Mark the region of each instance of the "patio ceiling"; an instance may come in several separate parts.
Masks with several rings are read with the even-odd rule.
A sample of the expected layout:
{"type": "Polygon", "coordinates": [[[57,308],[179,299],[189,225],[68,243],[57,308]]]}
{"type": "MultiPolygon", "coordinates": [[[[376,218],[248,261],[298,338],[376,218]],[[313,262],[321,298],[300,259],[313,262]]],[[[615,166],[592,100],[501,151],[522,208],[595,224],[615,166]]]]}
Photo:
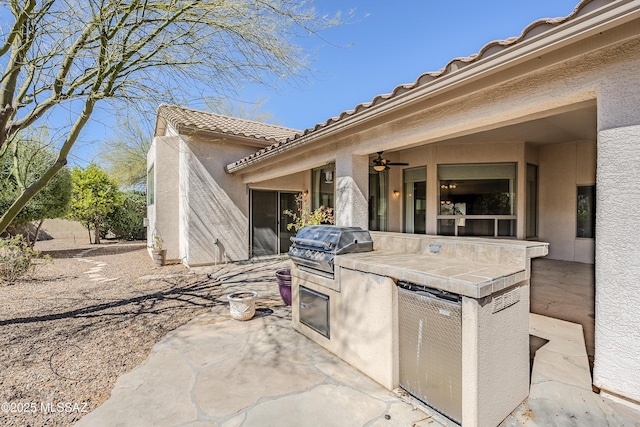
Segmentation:
{"type": "Polygon", "coordinates": [[[597,122],[596,107],[595,102],[593,105],[545,117],[475,133],[440,142],[437,144],[449,144],[495,142],[505,142],[524,141],[537,144],[548,144],[586,140],[595,141],[597,137],[597,122]]]}
{"type": "Polygon", "coordinates": [[[524,141],[541,144],[554,144],[563,142],[588,140],[595,141],[597,137],[597,126],[596,105],[550,116],[502,127],[457,138],[453,142],[457,143],[487,141],[499,142],[524,141]]]}

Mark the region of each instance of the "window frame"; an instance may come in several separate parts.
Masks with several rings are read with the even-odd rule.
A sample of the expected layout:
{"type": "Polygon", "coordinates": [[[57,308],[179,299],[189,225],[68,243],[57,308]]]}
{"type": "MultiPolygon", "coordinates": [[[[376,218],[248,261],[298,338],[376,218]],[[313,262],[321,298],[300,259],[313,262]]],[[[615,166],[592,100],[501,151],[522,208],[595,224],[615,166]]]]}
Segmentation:
{"type": "Polygon", "coordinates": [[[575,235],[577,239],[595,239],[596,231],[596,188],[595,184],[590,184],[584,185],[580,184],[576,186],[576,230],[575,235]],[[581,189],[590,189],[589,194],[582,195],[589,198],[588,206],[589,220],[590,223],[585,226],[581,227],[581,215],[580,211],[581,207],[580,192],[581,189]],[[587,228],[589,228],[588,232],[583,234],[589,234],[587,235],[581,235],[580,231],[587,228]]]}
{"type": "Polygon", "coordinates": [[[147,206],[153,206],[155,203],[155,164],[152,164],[150,168],[147,171],[147,206]]]}
{"type": "Polygon", "coordinates": [[[335,164],[331,163],[321,167],[315,168],[311,170],[311,210],[317,209],[321,206],[333,208],[335,209],[335,184],[336,180],[335,171],[335,164]],[[325,192],[321,192],[320,188],[323,183],[317,180],[324,180],[326,185],[326,173],[331,171],[332,179],[332,193],[325,192]],[[330,199],[329,203],[325,204],[321,202],[321,194],[331,194],[329,198],[330,199]]]}
{"type": "Polygon", "coordinates": [[[467,221],[493,221],[493,233],[485,235],[462,234],[469,237],[482,237],[515,238],[517,234],[517,188],[518,166],[517,162],[502,162],[500,163],[472,163],[450,164],[439,164],[437,181],[438,185],[437,228],[437,235],[451,235],[456,236],[461,235],[459,227],[466,227],[467,221]],[[467,214],[463,212],[457,213],[455,206],[452,214],[442,213],[443,197],[442,191],[445,185],[449,185],[458,181],[472,181],[474,180],[509,180],[509,208],[510,214],[467,214]],[[452,223],[453,234],[441,234],[445,223],[452,223]],[[504,234],[505,225],[506,224],[510,234],[504,234]],[[451,172],[460,167],[458,175],[451,172]],[[486,174],[494,168],[496,173],[486,174]]]}

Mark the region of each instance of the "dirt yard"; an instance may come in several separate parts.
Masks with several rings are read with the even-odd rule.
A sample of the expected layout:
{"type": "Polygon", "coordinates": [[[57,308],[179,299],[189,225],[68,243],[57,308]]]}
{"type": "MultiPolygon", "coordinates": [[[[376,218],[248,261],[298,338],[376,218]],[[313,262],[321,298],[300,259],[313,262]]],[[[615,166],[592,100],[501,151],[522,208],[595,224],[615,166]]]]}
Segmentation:
{"type": "Polygon", "coordinates": [[[7,286],[0,283],[0,426],[68,426],[106,400],[118,377],[140,364],[147,356],[152,346],[170,331],[210,309],[222,291],[219,281],[210,279],[205,275],[196,275],[179,265],[155,268],[144,243],[106,243],[99,245],[77,244],[72,241],[53,240],[37,243],[36,248],[51,256],[54,262],[45,265],[32,277],[7,286]]]}

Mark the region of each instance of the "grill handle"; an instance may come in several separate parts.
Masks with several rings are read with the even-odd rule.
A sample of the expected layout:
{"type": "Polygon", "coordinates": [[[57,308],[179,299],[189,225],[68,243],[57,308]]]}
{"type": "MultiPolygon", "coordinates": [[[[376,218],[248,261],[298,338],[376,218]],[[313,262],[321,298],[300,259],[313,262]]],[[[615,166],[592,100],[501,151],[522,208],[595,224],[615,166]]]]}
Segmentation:
{"type": "Polygon", "coordinates": [[[292,237],[290,238],[292,242],[304,245],[316,247],[322,247],[325,249],[330,249],[332,245],[332,242],[314,240],[310,239],[303,239],[295,237],[292,237]]]}

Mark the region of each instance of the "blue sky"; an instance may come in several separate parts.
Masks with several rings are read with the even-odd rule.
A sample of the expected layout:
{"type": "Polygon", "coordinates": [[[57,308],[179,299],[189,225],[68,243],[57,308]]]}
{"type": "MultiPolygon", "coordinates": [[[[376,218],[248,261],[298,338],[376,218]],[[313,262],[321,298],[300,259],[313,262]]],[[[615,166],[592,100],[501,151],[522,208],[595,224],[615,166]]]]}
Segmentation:
{"type": "MultiPolygon", "coordinates": [[[[311,65],[313,72],[310,78],[302,83],[290,84],[283,82],[277,89],[255,86],[246,87],[237,98],[248,103],[264,100],[261,110],[269,112],[272,116],[271,122],[297,129],[309,128],[361,103],[371,101],[376,95],[390,92],[398,85],[415,81],[422,73],[442,69],[451,59],[475,54],[488,42],[520,35],[524,28],[537,19],[567,16],[574,10],[579,0],[538,0],[532,1],[496,0],[483,1],[471,0],[434,1],[430,0],[316,0],[315,7],[320,11],[333,12],[355,10],[351,23],[322,32],[322,38],[312,37],[303,41],[302,46],[315,60],[311,65]]],[[[95,145],[109,135],[108,128],[92,125],[83,134],[74,153],[73,162],[82,165],[93,158],[95,145]]],[[[206,109],[204,103],[194,100],[188,107],[206,109]]],[[[153,121],[156,112],[151,112],[148,119],[153,121]]]]}
{"type": "Polygon", "coordinates": [[[421,73],[439,70],[453,58],[466,56],[476,53],[488,42],[519,35],[526,26],[540,18],[565,16],[571,13],[577,4],[577,0],[546,0],[524,1],[503,0],[483,1],[452,0],[448,1],[418,0],[407,1],[371,0],[316,1],[316,8],[327,11],[355,9],[353,23],[329,30],[322,34],[332,45],[324,44],[316,38],[308,41],[310,51],[314,51],[317,59],[312,65],[315,79],[303,87],[283,86],[277,91],[256,87],[249,88],[244,92],[245,100],[268,99],[263,109],[271,112],[275,121],[284,126],[300,129],[309,128],[361,103],[371,101],[376,95],[390,92],[398,85],[415,81],[421,73]]]}

